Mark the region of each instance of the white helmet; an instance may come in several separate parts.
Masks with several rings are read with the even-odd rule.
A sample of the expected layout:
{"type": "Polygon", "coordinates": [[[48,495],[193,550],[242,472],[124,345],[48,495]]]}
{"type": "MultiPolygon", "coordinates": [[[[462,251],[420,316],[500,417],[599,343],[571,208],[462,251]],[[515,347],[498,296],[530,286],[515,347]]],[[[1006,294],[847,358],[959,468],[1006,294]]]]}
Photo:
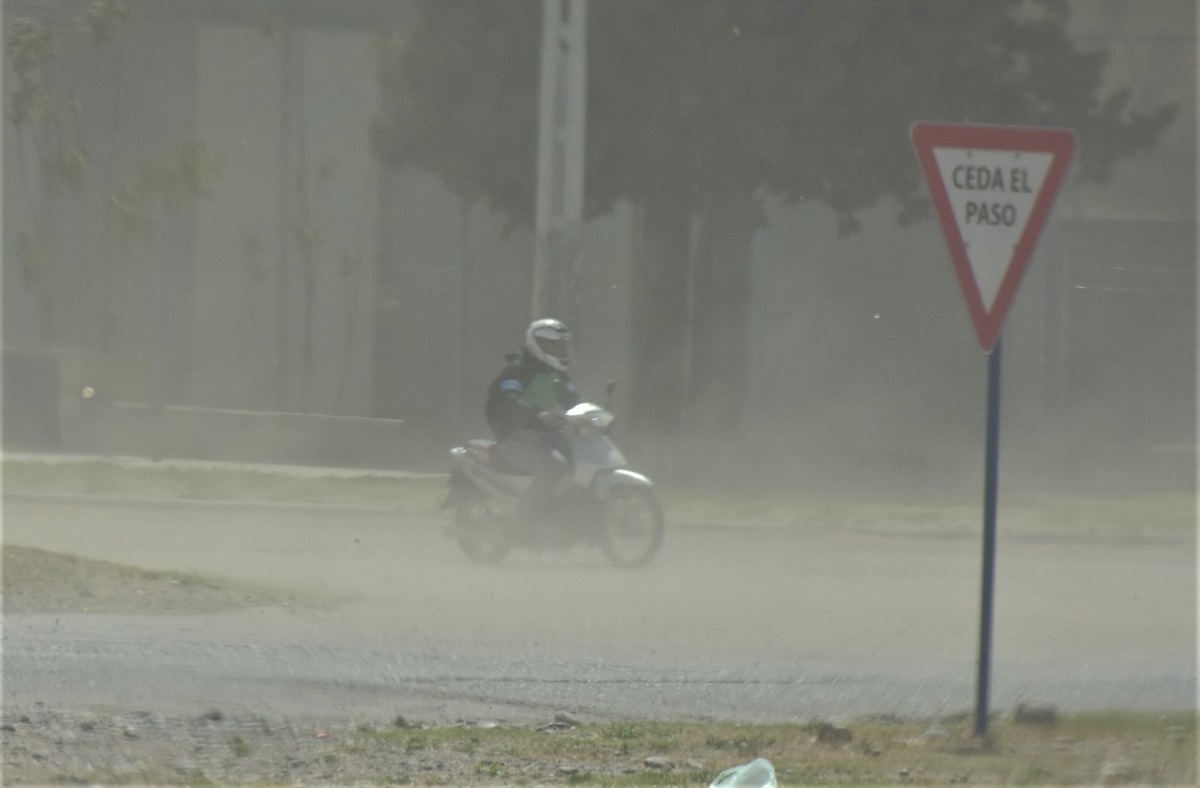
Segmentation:
{"type": "Polygon", "coordinates": [[[556,370],[565,371],[571,362],[571,351],[570,332],[564,323],[551,317],[533,321],[525,333],[525,347],[533,356],[556,370]]]}

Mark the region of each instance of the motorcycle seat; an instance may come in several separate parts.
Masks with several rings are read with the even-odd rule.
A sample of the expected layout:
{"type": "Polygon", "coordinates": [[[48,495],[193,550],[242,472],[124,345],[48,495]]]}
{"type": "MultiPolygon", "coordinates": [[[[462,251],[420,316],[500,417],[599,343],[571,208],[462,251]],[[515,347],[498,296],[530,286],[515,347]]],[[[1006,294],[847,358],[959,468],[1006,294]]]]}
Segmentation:
{"type": "Polygon", "coordinates": [[[505,460],[498,450],[498,443],[495,441],[479,439],[474,439],[467,442],[475,448],[483,450],[486,454],[488,465],[498,473],[515,476],[527,476],[531,475],[528,471],[505,460]]]}

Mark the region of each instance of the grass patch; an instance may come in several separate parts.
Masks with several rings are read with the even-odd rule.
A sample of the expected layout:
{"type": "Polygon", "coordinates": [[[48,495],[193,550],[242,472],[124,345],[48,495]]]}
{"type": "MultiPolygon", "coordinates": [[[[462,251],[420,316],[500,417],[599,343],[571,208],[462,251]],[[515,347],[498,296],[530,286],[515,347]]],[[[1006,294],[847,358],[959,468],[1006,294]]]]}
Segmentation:
{"type": "Polygon", "coordinates": [[[234,735],[231,740],[230,745],[232,753],[237,757],[242,758],[249,756],[251,752],[251,748],[244,738],[239,735],[234,735]]]}
{"type": "MultiPolygon", "coordinates": [[[[51,461],[22,459],[2,461],[3,484],[6,491],[173,499],[332,504],[389,508],[401,513],[426,516],[438,513],[447,485],[440,475],[397,477],[364,472],[360,475],[298,476],[284,472],[216,467],[183,467],[169,464],[132,466],[104,459],[51,461]]],[[[881,501],[849,496],[821,499],[792,490],[730,486],[721,488],[660,484],[658,492],[671,518],[737,522],[769,522],[799,528],[870,528],[884,530],[973,533],[979,528],[981,504],[944,501],[881,501]]],[[[1188,494],[1163,493],[1107,498],[1067,494],[1013,495],[1000,500],[1000,514],[1006,533],[1042,533],[1060,535],[1185,538],[1196,530],[1196,501],[1188,494]]]]}
{"type": "Polygon", "coordinates": [[[1069,526],[1108,528],[1127,531],[1192,530],[1196,528],[1197,514],[1196,498],[1188,495],[1162,493],[1164,494],[1131,496],[1109,499],[1099,499],[1068,496],[1033,498],[1015,502],[1018,511],[1036,512],[1044,520],[1069,526]]]}
{"type": "Polygon", "coordinates": [[[96,785],[179,786],[183,788],[213,788],[219,785],[200,771],[182,773],[178,770],[166,769],[162,770],[141,770],[134,773],[99,770],[89,770],[85,773],[58,773],[52,776],[52,783],[58,785],[96,785]]]}
{"type": "Polygon", "coordinates": [[[973,737],[971,722],[958,719],[948,722],[859,720],[835,729],[843,733],[833,739],[819,733],[834,727],[828,723],[757,725],[647,722],[606,724],[552,732],[505,728],[485,729],[458,728],[382,731],[376,733],[379,744],[402,751],[471,753],[479,776],[516,775],[515,762],[541,764],[543,774],[557,773],[559,783],[597,785],[707,785],[719,771],[760,756],[771,760],[783,785],[918,783],[1060,784],[1091,783],[1196,784],[1196,719],[1194,714],[1146,714],[1110,712],[1060,716],[1052,726],[1023,725],[1010,720],[996,720],[985,742],[973,737]]]}
{"type": "Polygon", "coordinates": [[[426,510],[435,509],[445,494],[445,480],[438,477],[399,478],[370,474],[339,476],[300,476],[267,470],[249,470],[214,467],[181,467],[169,464],[129,467],[116,462],[98,459],[65,461],[3,460],[3,485],[9,491],[89,495],[129,496],[158,499],[173,499],[327,503],[426,510]]]}

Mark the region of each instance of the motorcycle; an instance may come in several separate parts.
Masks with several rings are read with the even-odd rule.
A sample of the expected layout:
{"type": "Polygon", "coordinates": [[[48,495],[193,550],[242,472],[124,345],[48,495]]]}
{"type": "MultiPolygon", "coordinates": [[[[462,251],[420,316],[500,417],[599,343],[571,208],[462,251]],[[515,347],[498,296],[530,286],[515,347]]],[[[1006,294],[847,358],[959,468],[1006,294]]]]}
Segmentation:
{"type": "Polygon", "coordinates": [[[612,563],[623,568],[647,565],[661,549],[664,533],[664,516],[650,479],[626,467],[626,459],[607,434],[615,416],[595,403],[584,402],[564,412],[562,428],[571,446],[570,471],[553,498],[547,523],[522,523],[516,515],[516,503],[532,481],[532,475],[505,463],[496,450],[497,441],[473,438],[450,450],[453,467],[443,508],[453,509],[453,521],[446,531],[470,559],[478,563],[498,563],[514,548],[565,550],[579,544],[597,545],[612,563]]]}

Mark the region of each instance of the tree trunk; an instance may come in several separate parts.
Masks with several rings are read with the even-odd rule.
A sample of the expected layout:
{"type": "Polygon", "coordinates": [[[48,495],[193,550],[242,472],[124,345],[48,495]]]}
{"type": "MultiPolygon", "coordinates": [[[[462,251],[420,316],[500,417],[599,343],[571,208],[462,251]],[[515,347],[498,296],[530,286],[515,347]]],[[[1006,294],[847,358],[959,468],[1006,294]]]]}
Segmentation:
{"type": "Polygon", "coordinates": [[[633,367],[631,424],[636,431],[671,435],[679,429],[686,392],[687,307],[691,217],[688,204],[671,189],[665,188],[646,200],[637,234],[638,244],[632,277],[633,367]]]}
{"type": "Polygon", "coordinates": [[[737,432],[741,422],[748,371],[750,306],[752,284],[752,261],[754,234],[760,223],[760,208],[749,185],[737,183],[709,197],[702,215],[695,262],[694,288],[695,306],[692,335],[692,365],[689,392],[688,427],[700,434],[726,436],[737,432]]]}

